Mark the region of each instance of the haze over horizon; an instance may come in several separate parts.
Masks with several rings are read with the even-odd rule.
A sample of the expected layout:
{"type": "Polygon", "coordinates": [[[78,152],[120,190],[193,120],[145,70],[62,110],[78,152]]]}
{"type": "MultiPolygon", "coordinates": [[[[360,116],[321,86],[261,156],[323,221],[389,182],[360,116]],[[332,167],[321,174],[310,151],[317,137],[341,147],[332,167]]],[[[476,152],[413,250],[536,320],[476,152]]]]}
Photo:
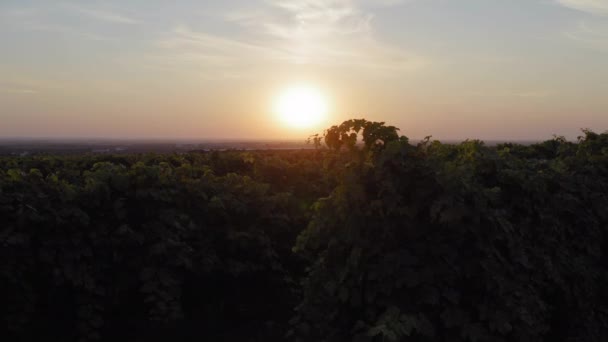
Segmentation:
{"type": "Polygon", "coordinates": [[[601,132],[608,130],[608,0],[321,0],[141,1],[79,1],[5,0],[0,3],[0,137],[215,139],[301,139],[347,119],[360,117],[400,127],[402,134],[415,139],[429,135],[442,140],[480,139],[489,140],[536,140],[550,138],[554,133],[574,140],[584,127],[601,132]],[[276,117],[275,108],[285,90],[303,84],[319,92],[301,91],[287,98],[287,116],[308,100],[319,101],[311,108],[325,115],[310,123],[293,118],[291,127],[276,117]]]}

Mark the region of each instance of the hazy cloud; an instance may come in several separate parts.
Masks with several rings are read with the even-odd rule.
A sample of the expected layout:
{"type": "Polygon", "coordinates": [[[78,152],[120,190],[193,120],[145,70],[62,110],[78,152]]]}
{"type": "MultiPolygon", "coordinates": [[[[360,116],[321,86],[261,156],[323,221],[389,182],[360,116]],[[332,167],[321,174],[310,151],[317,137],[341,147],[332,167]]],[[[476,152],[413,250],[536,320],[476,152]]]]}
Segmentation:
{"type": "MultiPolygon", "coordinates": [[[[207,63],[217,66],[234,67],[264,62],[280,62],[292,64],[304,64],[339,67],[353,67],[373,69],[377,71],[386,70],[391,72],[417,69],[427,62],[422,58],[407,51],[378,41],[374,35],[373,14],[363,9],[361,0],[266,0],[263,6],[258,6],[253,10],[234,10],[224,16],[226,22],[233,25],[238,33],[228,36],[195,31],[184,25],[175,28],[170,35],[162,40],[159,45],[168,49],[173,54],[172,59],[193,62],[197,60],[202,64],[207,63]]],[[[402,1],[386,0],[374,4],[386,6],[402,3],[402,1]]]]}
{"type": "Polygon", "coordinates": [[[48,32],[59,33],[82,38],[89,40],[98,41],[111,41],[116,39],[110,37],[98,34],[92,33],[87,32],[73,27],[56,24],[47,24],[32,22],[28,23],[23,23],[22,28],[27,30],[48,32]]]}
{"type": "Polygon", "coordinates": [[[565,36],[568,38],[596,49],[608,49],[608,22],[605,17],[608,17],[608,0],[555,0],[560,4],[567,7],[597,16],[580,22],[575,27],[565,31],[565,36]]]}
{"type": "Polygon", "coordinates": [[[15,88],[0,88],[0,93],[15,94],[20,94],[24,95],[31,94],[36,94],[39,92],[36,90],[31,89],[15,88]]]}
{"type": "Polygon", "coordinates": [[[5,76],[0,81],[0,94],[28,95],[38,94],[40,89],[39,84],[32,80],[19,79],[15,79],[8,70],[4,70],[0,68],[0,72],[5,76]]]}
{"type": "Polygon", "coordinates": [[[390,7],[404,4],[410,2],[415,1],[413,0],[356,0],[356,3],[372,7],[390,7]]]}
{"type": "Polygon", "coordinates": [[[594,48],[603,49],[608,49],[608,22],[604,21],[598,22],[591,22],[585,21],[580,23],[573,29],[566,32],[565,35],[569,38],[578,42],[583,43],[594,48]]]}
{"type": "MultiPolygon", "coordinates": [[[[65,24],[56,19],[54,14],[56,14],[53,7],[35,6],[34,7],[12,8],[0,11],[0,19],[2,19],[2,24],[21,30],[46,32],[57,33],[83,38],[88,40],[101,41],[115,40],[105,35],[88,31],[78,27],[65,24]]],[[[90,10],[85,10],[80,8],[70,7],[70,10],[80,13],[86,13],[90,16],[100,14],[90,10]]],[[[111,17],[108,13],[104,12],[108,17],[104,20],[127,20],[127,18],[117,17],[111,17]]]]}
{"type": "Polygon", "coordinates": [[[32,73],[31,75],[27,73],[21,72],[4,67],[4,68],[0,66],[0,74],[4,76],[0,81],[0,88],[6,93],[37,94],[37,93],[48,92],[61,91],[66,89],[66,84],[60,80],[54,78],[48,79],[38,74],[32,73]]]}
{"type": "Polygon", "coordinates": [[[493,91],[487,91],[474,91],[465,93],[467,96],[478,97],[490,97],[503,98],[507,97],[512,98],[519,98],[536,99],[549,97],[553,95],[552,91],[544,90],[539,90],[517,91],[514,92],[510,91],[497,92],[493,91]]]}
{"type": "Polygon", "coordinates": [[[167,50],[175,52],[173,55],[175,62],[197,62],[195,61],[203,62],[211,67],[231,67],[241,62],[245,56],[249,62],[265,59],[276,60],[287,59],[287,53],[263,45],[252,42],[241,41],[216,35],[209,34],[204,32],[195,32],[183,24],[174,28],[169,36],[158,43],[158,46],[167,50]]]}
{"type": "Polygon", "coordinates": [[[608,0],[555,0],[560,4],[566,7],[589,13],[599,15],[608,15],[608,0]]]}
{"type": "Polygon", "coordinates": [[[74,7],[70,6],[68,7],[80,13],[96,19],[113,23],[128,24],[135,24],[140,22],[136,20],[125,15],[108,11],[96,9],[80,7],[74,7]]]}

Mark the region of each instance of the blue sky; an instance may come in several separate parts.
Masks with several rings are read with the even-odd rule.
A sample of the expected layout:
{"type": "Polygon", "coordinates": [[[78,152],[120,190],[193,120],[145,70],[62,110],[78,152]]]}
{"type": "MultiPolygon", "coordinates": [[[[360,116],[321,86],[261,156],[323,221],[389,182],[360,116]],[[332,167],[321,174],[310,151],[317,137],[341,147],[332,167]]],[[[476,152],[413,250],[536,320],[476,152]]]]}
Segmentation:
{"type": "Polygon", "coordinates": [[[608,125],[608,0],[294,0],[180,1],[141,0],[123,1],[59,1],[3,0],[0,4],[0,136],[244,138],[301,138],[312,132],[294,131],[280,125],[270,112],[276,94],[289,85],[304,82],[322,90],[330,100],[329,125],[354,116],[384,121],[399,127],[409,137],[509,139],[549,138],[553,133],[575,138],[583,127],[604,131],[608,125]]]}

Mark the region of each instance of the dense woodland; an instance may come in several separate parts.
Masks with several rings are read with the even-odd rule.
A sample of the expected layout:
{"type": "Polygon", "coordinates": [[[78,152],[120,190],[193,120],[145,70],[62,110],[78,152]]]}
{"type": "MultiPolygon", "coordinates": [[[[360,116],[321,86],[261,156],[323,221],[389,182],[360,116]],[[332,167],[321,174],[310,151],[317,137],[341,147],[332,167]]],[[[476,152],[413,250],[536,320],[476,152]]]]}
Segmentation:
{"type": "Polygon", "coordinates": [[[413,145],[395,127],[363,120],[349,120],[309,139],[316,149],[287,151],[236,151],[160,154],[0,157],[0,340],[5,341],[466,341],[608,341],[608,135],[585,131],[576,143],[559,137],[531,146],[505,144],[489,147],[474,139],[452,146],[428,139],[413,145]]]}

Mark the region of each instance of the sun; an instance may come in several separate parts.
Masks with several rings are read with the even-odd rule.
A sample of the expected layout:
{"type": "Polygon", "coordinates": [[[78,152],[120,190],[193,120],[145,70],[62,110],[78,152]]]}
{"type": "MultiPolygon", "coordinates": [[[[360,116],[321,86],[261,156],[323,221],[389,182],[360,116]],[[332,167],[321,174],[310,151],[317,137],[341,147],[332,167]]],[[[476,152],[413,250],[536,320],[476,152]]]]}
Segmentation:
{"type": "Polygon", "coordinates": [[[294,86],[284,90],[277,99],[275,105],[275,111],[280,121],[289,126],[295,128],[309,128],[319,124],[325,119],[328,111],[327,101],[320,90],[311,86],[294,86]]]}

